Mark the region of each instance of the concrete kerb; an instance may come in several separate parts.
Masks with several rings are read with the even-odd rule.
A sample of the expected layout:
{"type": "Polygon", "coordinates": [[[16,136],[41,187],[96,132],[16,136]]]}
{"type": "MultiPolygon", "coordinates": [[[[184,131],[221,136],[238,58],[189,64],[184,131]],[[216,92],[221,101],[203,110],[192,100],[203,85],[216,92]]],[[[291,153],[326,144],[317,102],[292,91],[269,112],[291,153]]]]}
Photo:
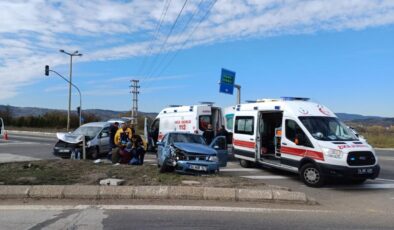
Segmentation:
{"type": "Polygon", "coordinates": [[[10,186],[4,185],[0,187],[0,199],[21,199],[19,198],[49,199],[53,198],[58,199],[144,199],[172,199],[195,200],[212,200],[235,201],[264,202],[279,202],[309,204],[318,204],[313,199],[309,199],[304,193],[280,190],[265,189],[267,190],[247,189],[224,188],[206,187],[180,186],[96,186],[74,185],[68,185],[64,186],[60,185],[42,186],[10,186]]]}

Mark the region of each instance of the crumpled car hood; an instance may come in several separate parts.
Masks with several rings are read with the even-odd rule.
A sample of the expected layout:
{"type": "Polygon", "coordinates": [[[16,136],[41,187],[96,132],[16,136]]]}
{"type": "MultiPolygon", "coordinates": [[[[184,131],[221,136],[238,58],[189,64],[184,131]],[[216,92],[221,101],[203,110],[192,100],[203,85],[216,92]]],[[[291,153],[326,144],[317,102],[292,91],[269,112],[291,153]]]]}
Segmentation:
{"type": "Polygon", "coordinates": [[[216,150],[215,150],[210,147],[206,145],[193,143],[187,143],[175,142],[174,145],[177,148],[186,152],[187,153],[193,154],[212,155],[216,155],[216,150]]]}
{"type": "Polygon", "coordinates": [[[56,133],[57,138],[62,141],[68,143],[72,144],[76,144],[82,142],[83,138],[83,136],[81,135],[75,135],[71,133],[56,133]]]}

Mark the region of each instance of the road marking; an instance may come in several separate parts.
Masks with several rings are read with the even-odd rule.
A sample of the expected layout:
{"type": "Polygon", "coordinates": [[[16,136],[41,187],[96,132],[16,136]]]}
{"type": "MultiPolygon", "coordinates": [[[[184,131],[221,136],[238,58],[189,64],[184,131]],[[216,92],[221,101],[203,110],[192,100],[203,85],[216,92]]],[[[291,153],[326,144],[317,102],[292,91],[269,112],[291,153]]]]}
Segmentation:
{"type": "Polygon", "coordinates": [[[18,141],[15,141],[11,142],[2,142],[1,141],[0,146],[17,145],[44,145],[51,146],[52,144],[45,143],[31,142],[24,142],[18,141]]]}
{"type": "Polygon", "coordinates": [[[222,212],[235,212],[258,213],[263,213],[286,212],[294,212],[317,213],[331,213],[335,211],[324,210],[302,209],[285,209],[277,208],[279,209],[269,208],[258,208],[236,207],[214,206],[194,206],[172,205],[92,205],[75,205],[77,206],[67,205],[63,206],[59,205],[1,205],[0,210],[4,211],[15,210],[30,210],[34,211],[41,210],[60,211],[69,210],[101,209],[102,210],[139,210],[170,211],[199,211],[222,212]]]}
{"type": "Polygon", "coordinates": [[[378,157],[379,160],[394,161],[394,157],[391,157],[382,156],[378,157]]]}
{"type": "Polygon", "coordinates": [[[379,181],[383,181],[394,182],[394,180],[381,178],[377,178],[374,180],[379,181]]]}
{"type": "Polygon", "coordinates": [[[223,168],[225,169],[220,169],[221,172],[257,172],[262,171],[258,169],[246,168],[223,168]]]}
{"type": "Polygon", "coordinates": [[[394,184],[365,184],[361,185],[357,185],[349,187],[339,187],[341,186],[335,187],[331,187],[327,189],[336,189],[341,190],[339,189],[352,190],[369,189],[394,189],[394,184]]]}
{"type": "Polygon", "coordinates": [[[0,163],[17,162],[30,161],[34,161],[41,160],[40,158],[36,158],[24,156],[8,153],[0,153],[0,163]]]}
{"type": "Polygon", "coordinates": [[[288,179],[288,177],[282,176],[269,175],[266,175],[262,176],[240,176],[243,178],[254,179],[258,180],[271,179],[288,179]]]}

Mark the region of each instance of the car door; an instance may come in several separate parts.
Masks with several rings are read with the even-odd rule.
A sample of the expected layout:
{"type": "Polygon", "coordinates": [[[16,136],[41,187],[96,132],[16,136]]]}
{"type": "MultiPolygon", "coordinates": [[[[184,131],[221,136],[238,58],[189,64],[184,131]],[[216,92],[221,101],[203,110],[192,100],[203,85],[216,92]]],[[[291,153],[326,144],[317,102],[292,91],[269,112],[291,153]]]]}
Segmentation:
{"type": "Polygon", "coordinates": [[[227,166],[228,156],[228,150],[226,140],[227,139],[223,136],[219,136],[215,138],[210,145],[210,147],[216,150],[219,161],[220,167],[225,167],[227,166]]]}
{"type": "Polygon", "coordinates": [[[109,134],[109,127],[105,127],[100,133],[98,137],[99,139],[99,144],[100,152],[103,153],[108,153],[110,151],[109,134]]]}
{"type": "Polygon", "coordinates": [[[158,164],[161,166],[164,161],[165,157],[165,153],[164,152],[167,146],[168,135],[170,134],[167,134],[163,137],[162,141],[158,142],[157,145],[157,156],[158,164]]]}

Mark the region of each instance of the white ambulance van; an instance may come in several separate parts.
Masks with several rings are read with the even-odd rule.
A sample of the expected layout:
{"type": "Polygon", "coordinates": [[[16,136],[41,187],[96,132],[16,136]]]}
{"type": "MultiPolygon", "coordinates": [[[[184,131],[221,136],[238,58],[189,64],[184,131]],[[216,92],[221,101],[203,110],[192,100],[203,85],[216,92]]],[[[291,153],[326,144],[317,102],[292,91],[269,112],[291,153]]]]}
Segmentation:
{"type": "Polygon", "coordinates": [[[203,102],[199,105],[184,106],[178,105],[173,105],[166,108],[161,111],[149,127],[148,130],[150,140],[149,143],[154,146],[156,142],[161,141],[164,135],[169,132],[176,131],[195,133],[202,134],[207,128],[208,124],[212,124],[214,131],[218,130],[223,123],[223,116],[221,108],[213,106],[213,103],[209,102],[203,102]]]}
{"type": "Polygon", "coordinates": [[[311,102],[306,98],[287,97],[279,99],[262,99],[252,103],[235,105],[233,131],[233,140],[234,156],[240,160],[241,167],[250,167],[256,163],[266,166],[299,173],[301,180],[307,185],[313,187],[322,187],[328,177],[336,177],[345,178],[354,183],[362,183],[367,179],[374,179],[379,175],[380,169],[374,149],[364,140],[358,139],[351,130],[337,118],[335,114],[323,105],[311,102]]]}

